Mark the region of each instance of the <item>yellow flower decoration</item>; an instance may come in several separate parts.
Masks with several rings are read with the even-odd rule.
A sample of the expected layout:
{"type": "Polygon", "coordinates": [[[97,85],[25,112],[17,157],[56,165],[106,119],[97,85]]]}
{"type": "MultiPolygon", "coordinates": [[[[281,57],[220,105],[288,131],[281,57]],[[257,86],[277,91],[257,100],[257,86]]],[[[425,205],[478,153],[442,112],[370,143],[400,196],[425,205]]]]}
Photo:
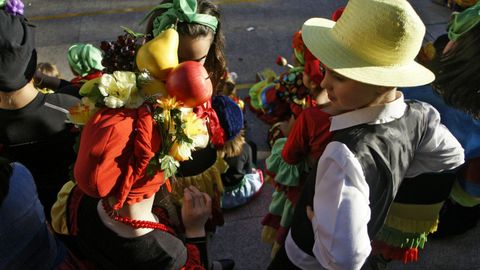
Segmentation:
{"type": "Polygon", "coordinates": [[[182,120],[185,124],[184,132],[186,136],[193,140],[193,147],[205,147],[208,143],[208,139],[209,139],[207,126],[203,120],[197,117],[197,116],[194,112],[188,111],[190,112],[182,112],[182,120]]]}
{"type": "Polygon", "coordinates": [[[180,104],[177,100],[176,102],[176,97],[163,97],[165,98],[161,98],[157,99],[157,102],[162,109],[170,111],[171,110],[180,107],[180,104]]]}

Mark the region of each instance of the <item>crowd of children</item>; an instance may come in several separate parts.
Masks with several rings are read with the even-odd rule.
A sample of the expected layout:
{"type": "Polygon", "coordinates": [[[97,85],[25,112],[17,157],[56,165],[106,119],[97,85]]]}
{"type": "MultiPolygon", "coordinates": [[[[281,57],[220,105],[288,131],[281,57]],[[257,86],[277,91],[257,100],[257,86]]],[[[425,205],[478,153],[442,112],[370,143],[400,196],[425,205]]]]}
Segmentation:
{"type": "Polygon", "coordinates": [[[266,160],[265,172],[274,188],[267,214],[258,226],[263,226],[262,240],[272,244],[272,261],[267,269],[384,269],[389,261],[415,262],[428,239],[460,234],[474,227],[480,217],[480,180],[474,166],[479,162],[479,117],[480,3],[448,2],[452,5],[464,4],[459,12],[452,15],[447,34],[438,38],[431,47],[432,56],[420,55],[426,27],[407,0],[350,0],[346,6],[335,11],[331,19],[315,18],[308,19],[293,37],[294,66],[280,57],[278,62],[288,70],[280,76],[268,71],[251,89],[245,103],[236,93],[235,74],[227,71],[219,8],[209,0],[164,0],[147,15],[145,35],[128,30],[116,43],[102,43],[100,50],[91,44],[73,44],[66,55],[75,79],[64,81],[54,64],[37,62],[33,25],[24,17],[21,2],[17,0],[0,1],[0,219],[0,269],[233,269],[235,264],[231,259],[213,261],[209,252],[209,239],[224,222],[223,211],[243,206],[260,193],[264,184],[263,171],[257,167],[255,144],[246,138],[246,106],[271,127],[269,133],[270,155],[266,160]],[[115,49],[120,43],[129,46],[129,50],[115,49]]]}

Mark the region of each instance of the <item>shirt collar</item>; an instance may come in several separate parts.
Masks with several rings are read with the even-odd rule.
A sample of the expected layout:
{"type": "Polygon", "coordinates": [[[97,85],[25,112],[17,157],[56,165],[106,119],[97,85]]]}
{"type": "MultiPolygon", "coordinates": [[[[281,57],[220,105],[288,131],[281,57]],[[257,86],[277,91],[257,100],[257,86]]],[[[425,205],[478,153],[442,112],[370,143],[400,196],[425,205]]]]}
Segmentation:
{"type": "Polygon", "coordinates": [[[375,106],[367,107],[344,113],[331,117],[331,122],[330,131],[333,131],[343,129],[362,124],[380,124],[390,122],[397,119],[401,118],[404,114],[407,106],[404,101],[404,98],[402,93],[398,91],[397,93],[397,97],[394,101],[384,104],[375,106]]]}

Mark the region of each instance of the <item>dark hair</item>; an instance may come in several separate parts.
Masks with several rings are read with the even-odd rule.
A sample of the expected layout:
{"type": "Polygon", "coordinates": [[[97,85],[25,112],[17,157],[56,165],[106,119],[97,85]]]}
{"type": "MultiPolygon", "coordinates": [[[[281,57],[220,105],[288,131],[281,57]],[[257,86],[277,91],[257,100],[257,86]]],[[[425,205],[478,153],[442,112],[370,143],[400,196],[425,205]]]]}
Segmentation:
{"type": "MultiPolygon", "coordinates": [[[[218,23],[216,31],[214,35],[213,41],[206,58],[205,65],[206,70],[208,71],[213,85],[213,89],[217,89],[217,86],[225,72],[226,68],[226,63],[223,50],[224,48],[224,36],[221,30],[220,13],[219,8],[214,4],[208,0],[197,0],[197,14],[206,14],[214,16],[218,19],[218,23]]],[[[193,37],[201,37],[206,36],[214,31],[210,28],[201,24],[180,22],[177,25],[177,30],[180,35],[187,35],[193,37]]],[[[149,19],[146,30],[147,36],[147,41],[153,38],[153,20],[159,15],[166,11],[163,9],[153,13],[149,19]]],[[[172,2],[172,0],[166,0],[161,3],[172,2]]]]}
{"type": "Polygon", "coordinates": [[[480,24],[477,25],[457,39],[454,46],[444,55],[442,55],[443,48],[438,51],[431,67],[436,76],[433,86],[436,92],[441,95],[447,104],[464,111],[470,114],[476,118],[480,118],[480,45],[480,24]]]}
{"type": "Polygon", "coordinates": [[[6,158],[0,157],[0,206],[3,202],[8,193],[10,177],[11,177],[13,169],[10,163],[6,158]]]}

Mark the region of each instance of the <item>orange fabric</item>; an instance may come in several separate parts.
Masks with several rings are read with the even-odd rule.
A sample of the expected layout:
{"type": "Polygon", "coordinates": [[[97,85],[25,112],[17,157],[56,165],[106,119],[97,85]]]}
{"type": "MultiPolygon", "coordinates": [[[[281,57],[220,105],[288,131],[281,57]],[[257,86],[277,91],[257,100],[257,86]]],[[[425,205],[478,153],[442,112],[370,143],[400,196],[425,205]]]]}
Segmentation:
{"type": "Polygon", "coordinates": [[[109,196],[113,196],[118,200],[111,208],[120,209],[124,203],[131,204],[138,202],[153,195],[165,181],[163,172],[158,172],[150,177],[146,175],[146,169],[150,160],[160,148],[161,139],[156,127],[149,108],[145,105],[137,109],[113,109],[105,108],[96,113],[83,129],[80,141],[79,151],[74,171],[75,178],[80,189],[90,196],[103,198],[109,196]]]}

